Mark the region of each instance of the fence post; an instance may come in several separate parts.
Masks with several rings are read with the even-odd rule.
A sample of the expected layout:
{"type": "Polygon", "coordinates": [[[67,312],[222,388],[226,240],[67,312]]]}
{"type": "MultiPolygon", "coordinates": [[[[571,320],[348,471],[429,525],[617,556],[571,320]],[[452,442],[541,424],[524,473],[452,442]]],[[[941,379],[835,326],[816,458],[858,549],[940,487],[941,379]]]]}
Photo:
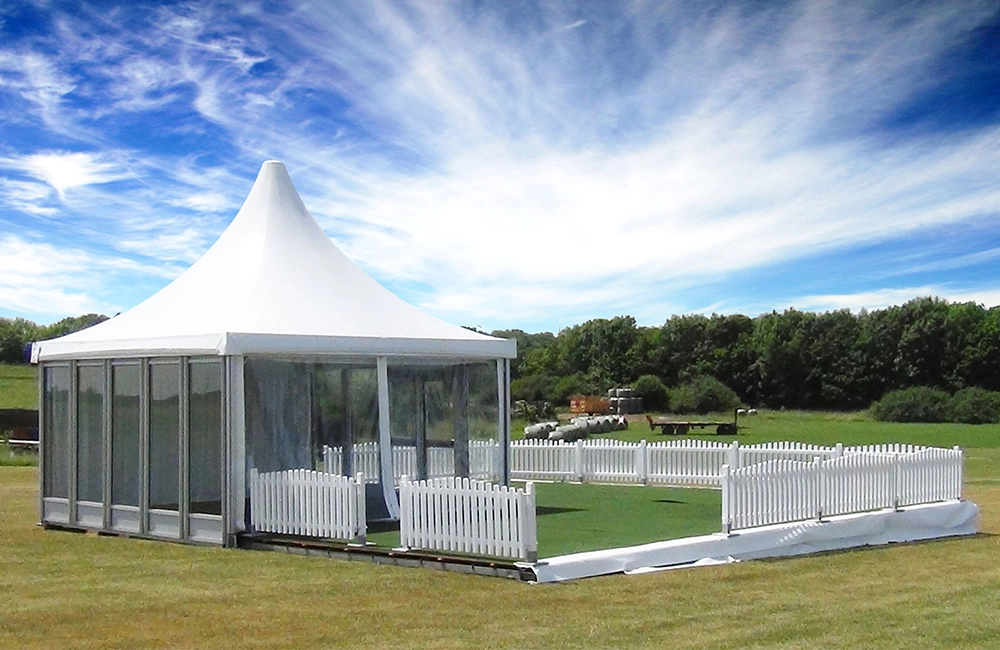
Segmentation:
{"type": "Polygon", "coordinates": [[[962,490],[964,482],[964,453],[960,447],[956,445],[952,448],[958,457],[957,477],[957,483],[953,486],[955,489],[955,498],[961,501],[962,495],[962,490]]]}
{"type": "Polygon", "coordinates": [[[250,471],[251,513],[251,528],[255,530],[258,528],[261,518],[261,511],[263,508],[263,500],[261,497],[261,491],[259,483],[259,473],[256,467],[251,467],[250,471]]]}
{"type": "Polygon", "coordinates": [[[356,534],[354,542],[360,545],[366,545],[367,541],[366,537],[367,529],[366,496],[366,491],[363,471],[356,474],[354,490],[356,520],[355,524],[356,528],[356,534]]]}
{"type": "Polygon", "coordinates": [[[644,438],[640,443],[637,449],[637,457],[636,457],[638,480],[644,485],[648,484],[648,447],[647,442],[644,438]]]}
{"type": "Polygon", "coordinates": [[[521,523],[521,538],[524,551],[523,557],[529,562],[537,562],[537,556],[536,500],[534,486],[533,482],[529,481],[525,484],[521,523]]]}
{"type": "Polygon", "coordinates": [[[575,472],[577,481],[582,483],[584,480],[584,463],[583,452],[584,452],[582,439],[579,439],[575,442],[574,457],[575,472]]]}
{"type": "Polygon", "coordinates": [[[722,532],[729,536],[732,527],[731,498],[731,485],[730,466],[724,463],[720,469],[721,488],[722,496],[721,516],[722,532]]]}
{"type": "Polygon", "coordinates": [[[838,458],[843,457],[843,444],[839,442],[835,445],[834,457],[838,458]]]}
{"type": "Polygon", "coordinates": [[[398,486],[400,507],[399,515],[400,527],[400,548],[407,551],[413,541],[414,533],[414,513],[412,507],[413,503],[412,488],[408,476],[404,473],[400,478],[398,486]]]}
{"type": "Polygon", "coordinates": [[[732,469],[741,468],[739,442],[734,440],[731,444],[727,453],[728,459],[728,464],[732,469]]]}
{"type": "Polygon", "coordinates": [[[815,510],[817,522],[822,520],[824,510],[826,491],[824,465],[820,456],[815,456],[813,462],[813,474],[815,483],[814,487],[815,491],[815,510]]]}
{"type": "Polygon", "coordinates": [[[896,454],[892,456],[893,470],[893,511],[900,511],[900,504],[902,500],[903,483],[902,460],[902,454],[896,454]]]}

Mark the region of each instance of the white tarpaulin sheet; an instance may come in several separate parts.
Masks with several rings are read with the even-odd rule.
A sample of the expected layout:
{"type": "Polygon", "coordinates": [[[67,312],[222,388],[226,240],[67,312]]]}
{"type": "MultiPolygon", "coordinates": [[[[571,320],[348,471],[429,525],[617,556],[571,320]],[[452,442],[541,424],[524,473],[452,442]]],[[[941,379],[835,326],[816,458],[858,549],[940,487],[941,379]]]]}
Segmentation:
{"type": "Polygon", "coordinates": [[[979,508],[975,503],[964,501],[950,501],[909,507],[898,511],[881,511],[840,516],[819,522],[813,521],[777,525],[745,530],[730,535],[718,534],[652,543],[640,546],[580,553],[541,560],[533,566],[538,582],[551,582],[616,573],[642,573],[642,569],[699,563],[706,564],[718,563],[707,559],[731,561],[798,555],[834,550],[973,534],[977,533],[979,508]]]}

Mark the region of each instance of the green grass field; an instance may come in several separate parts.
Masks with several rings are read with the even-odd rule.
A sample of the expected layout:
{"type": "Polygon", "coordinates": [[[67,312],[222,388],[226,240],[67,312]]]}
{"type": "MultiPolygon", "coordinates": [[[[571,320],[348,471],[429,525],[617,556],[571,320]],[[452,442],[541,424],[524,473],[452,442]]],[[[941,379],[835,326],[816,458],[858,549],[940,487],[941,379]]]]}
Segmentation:
{"type": "MultiPolygon", "coordinates": [[[[0,626],[1,648],[324,648],[329,647],[428,648],[994,648],[1000,635],[1000,461],[999,427],[969,431],[949,425],[936,428],[900,424],[896,440],[951,445],[958,439],[981,441],[968,450],[966,496],[982,506],[981,534],[975,537],[633,576],[608,576],[549,586],[439,572],[260,552],[245,552],[43,530],[37,526],[37,467],[0,467],[0,590],[4,595],[0,626]]],[[[758,416],[740,438],[824,440],[840,431],[845,442],[888,435],[881,425],[845,416],[786,413],[758,416]]],[[[567,491],[565,511],[539,515],[539,536],[574,535],[568,519],[584,509],[602,507],[613,527],[628,528],[630,518],[657,518],[656,501],[649,502],[647,512],[625,512],[615,496],[573,490],[582,486],[554,485],[554,491],[567,491]]],[[[653,488],[604,488],[627,500],[624,489],[654,495],[653,488]]]]}
{"type": "Polygon", "coordinates": [[[37,366],[0,364],[0,409],[18,408],[25,409],[36,409],[38,404],[37,366]]]}

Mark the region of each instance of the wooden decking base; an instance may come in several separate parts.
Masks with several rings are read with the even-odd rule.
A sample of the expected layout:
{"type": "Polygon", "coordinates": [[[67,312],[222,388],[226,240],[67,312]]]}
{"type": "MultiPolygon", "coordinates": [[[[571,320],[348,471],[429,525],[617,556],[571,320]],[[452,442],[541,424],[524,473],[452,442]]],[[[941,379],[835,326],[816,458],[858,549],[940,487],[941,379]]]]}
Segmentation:
{"type": "Polygon", "coordinates": [[[247,533],[238,535],[237,546],[244,549],[274,551],[300,555],[325,557],[349,561],[360,561],[399,566],[440,570],[526,581],[535,581],[535,572],[530,564],[483,558],[444,555],[425,551],[388,549],[374,546],[349,544],[339,541],[265,533],[247,533]]]}

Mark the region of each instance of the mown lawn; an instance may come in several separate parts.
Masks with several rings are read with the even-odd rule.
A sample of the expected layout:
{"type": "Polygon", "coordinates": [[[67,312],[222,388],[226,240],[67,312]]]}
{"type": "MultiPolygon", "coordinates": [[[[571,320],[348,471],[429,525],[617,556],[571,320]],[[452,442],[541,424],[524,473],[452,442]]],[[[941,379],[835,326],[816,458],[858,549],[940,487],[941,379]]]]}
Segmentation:
{"type": "MultiPolygon", "coordinates": [[[[994,648],[1000,635],[1000,513],[1000,447],[969,449],[966,496],[982,506],[982,535],[966,538],[633,576],[610,576],[548,586],[430,571],[257,552],[244,552],[41,530],[37,525],[37,468],[0,467],[0,594],[0,648],[322,648],[327,647],[428,648],[994,648]]],[[[827,418],[778,413],[770,425],[781,439],[816,439],[827,435],[827,418]]],[[[624,527],[630,517],[656,517],[655,513],[629,513],[613,501],[599,506],[624,527]]],[[[901,442],[928,434],[909,425],[899,428],[901,442]]],[[[854,423],[858,437],[881,435],[864,421],[854,423]]],[[[540,536],[543,523],[574,512],[539,516],[540,536]]],[[[987,427],[978,436],[996,435],[998,429],[987,427]]],[[[553,527],[573,537],[569,524],[553,527]]],[[[598,507],[579,491],[584,506],[598,507]]],[[[570,492],[581,486],[552,486],[570,492]]],[[[763,427],[763,415],[750,424],[763,427]]]]}
{"type": "MultiPolygon", "coordinates": [[[[682,437],[717,440],[726,442],[737,440],[742,444],[754,444],[763,442],[793,440],[823,445],[833,445],[839,442],[848,445],[899,443],[949,447],[957,445],[964,449],[980,447],[1000,447],[1000,424],[976,425],[951,423],[921,424],[876,422],[870,419],[865,412],[848,413],[762,410],[757,416],[740,418],[738,436],[720,436],[695,429],[688,436],[666,436],[651,430],[645,420],[632,421],[627,431],[602,434],[596,437],[611,437],[634,441],[645,439],[651,442],[682,437]]],[[[679,419],[724,421],[732,419],[732,413],[701,416],[669,416],[679,419]]],[[[517,431],[523,435],[523,423],[517,431]]]]}
{"type": "Polygon", "coordinates": [[[36,409],[38,401],[37,367],[29,365],[16,365],[0,364],[0,409],[18,408],[25,409],[36,409]]]}

